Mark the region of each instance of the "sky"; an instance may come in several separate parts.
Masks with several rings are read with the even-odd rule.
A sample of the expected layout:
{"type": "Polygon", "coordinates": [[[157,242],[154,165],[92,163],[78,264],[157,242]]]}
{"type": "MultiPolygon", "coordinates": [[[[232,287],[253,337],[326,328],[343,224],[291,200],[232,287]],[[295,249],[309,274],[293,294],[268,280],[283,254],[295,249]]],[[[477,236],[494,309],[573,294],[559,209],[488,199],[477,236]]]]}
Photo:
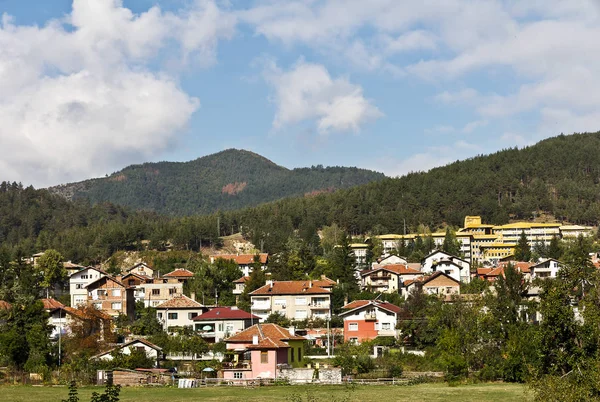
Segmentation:
{"type": "Polygon", "coordinates": [[[445,0],[92,0],[0,0],[0,180],[18,181],[40,187],[104,176],[131,164],[153,161],[185,161],[230,148],[252,150],[287,168],[317,165],[359,166],[396,176],[511,147],[523,147],[557,134],[600,130],[600,0],[487,0],[473,1],[445,0]]]}

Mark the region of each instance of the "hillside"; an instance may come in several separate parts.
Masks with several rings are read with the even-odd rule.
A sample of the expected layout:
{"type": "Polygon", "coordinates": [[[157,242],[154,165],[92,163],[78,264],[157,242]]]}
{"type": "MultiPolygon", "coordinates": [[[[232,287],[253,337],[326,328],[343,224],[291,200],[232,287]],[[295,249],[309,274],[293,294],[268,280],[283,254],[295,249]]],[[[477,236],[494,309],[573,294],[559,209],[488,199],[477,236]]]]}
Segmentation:
{"type": "Polygon", "coordinates": [[[150,210],[169,215],[207,214],[220,210],[238,209],[284,198],[312,193],[325,192],[364,184],[385,178],[383,174],[363,169],[340,167],[316,167],[295,169],[291,170],[277,165],[265,158],[249,151],[230,149],[188,162],[170,162],[148,163],[130,166],[107,177],[53,187],[48,190],[69,199],[87,199],[93,204],[107,201],[140,210],[150,210]]]}
{"type": "MultiPolygon", "coordinates": [[[[176,249],[195,251],[220,244],[219,237],[242,231],[247,239],[271,253],[285,249],[289,237],[295,234],[313,246],[318,242],[317,229],[335,223],[351,234],[397,232],[416,230],[422,223],[433,229],[447,225],[461,225],[465,215],[481,215],[484,221],[499,224],[515,220],[529,220],[546,213],[566,222],[596,225],[600,222],[600,132],[553,137],[523,149],[509,149],[440,167],[425,173],[414,173],[395,179],[386,179],[348,189],[311,196],[288,198],[249,208],[206,215],[176,218],[145,212],[135,212],[110,204],[98,204],[93,207],[83,200],[69,202],[44,190],[25,189],[15,184],[3,183],[0,187],[0,246],[29,253],[51,247],[60,250],[67,258],[79,261],[102,261],[118,250],[132,250],[144,248],[141,240],[149,240],[151,248],[163,249],[168,242],[176,249]]],[[[286,170],[273,165],[273,170],[286,170]]]]}

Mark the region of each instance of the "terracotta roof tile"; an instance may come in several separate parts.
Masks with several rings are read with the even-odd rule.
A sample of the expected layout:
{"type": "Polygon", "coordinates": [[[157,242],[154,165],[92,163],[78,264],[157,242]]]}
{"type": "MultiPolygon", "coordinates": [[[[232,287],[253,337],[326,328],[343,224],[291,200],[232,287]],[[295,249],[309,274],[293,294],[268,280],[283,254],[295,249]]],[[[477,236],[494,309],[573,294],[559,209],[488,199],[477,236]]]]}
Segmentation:
{"type": "Polygon", "coordinates": [[[252,345],[248,346],[248,349],[270,349],[285,348],[289,348],[290,346],[284,342],[279,340],[273,339],[267,337],[259,341],[257,345],[252,345]]]}
{"type": "MultiPolygon", "coordinates": [[[[71,315],[76,317],[80,319],[84,319],[85,320],[95,318],[85,310],[77,309],[67,306],[63,306],[62,310],[71,315]]],[[[98,318],[105,320],[112,320],[112,317],[105,313],[99,310],[95,310],[93,314],[98,318]]]]}
{"type": "Polygon", "coordinates": [[[45,298],[40,300],[42,301],[45,310],[54,310],[56,309],[65,307],[64,305],[55,299],[49,298],[45,298]]]}
{"type": "MultiPolygon", "coordinates": [[[[346,312],[371,305],[377,308],[381,308],[398,314],[403,310],[399,307],[389,302],[384,302],[376,300],[356,300],[342,307],[346,312]]],[[[345,313],[340,314],[344,315],[345,313]]]]}
{"type": "Polygon", "coordinates": [[[174,277],[176,278],[181,277],[190,278],[194,276],[194,273],[186,269],[177,269],[163,276],[164,277],[174,277]]]}
{"type": "Polygon", "coordinates": [[[270,284],[269,283],[250,293],[250,295],[270,295],[309,294],[331,294],[330,290],[317,286],[315,281],[306,280],[308,281],[275,281],[270,284]]]}
{"type": "Polygon", "coordinates": [[[261,318],[243,310],[236,309],[229,307],[215,307],[207,312],[197,316],[192,321],[221,320],[232,320],[255,319],[261,318]]]}
{"type": "Polygon", "coordinates": [[[403,264],[391,264],[387,265],[381,266],[375,268],[371,270],[365,271],[361,273],[361,276],[365,276],[372,273],[377,271],[384,270],[400,275],[420,274],[421,271],[407,266],[403,264]]]}
{"type": "MultiPolygon", "coordinates": [[[[249,265],[253,263],[255,255],[253,254],[242,254],[238,255],[234,254],[223,254],[219,255],[210,255],[211,260],[216,259],[234,260],[238,265],[249,265]]],[[[259,255],[260,263],[262,264],[266,264],[268,259],[268,253],[261,253],[257,255],[259,255]]]]}
{"type": "Polygon", "coordinates": [[[265,324],[256,324],[237,334],[225,340],[227,343],[252,343],[254,335],[259,337],[259,341],[266,338],[276,341],[297,340],[305,340],[305,338],[301,336],[291,335],[288,330],[276,324],[267,323],[265,324]]]}
{"type": "Polygon", "coordinates": [[[156,307],[157,309],[176,308],[201,308],[205,307],[201,304],[184,295],[178,295],[164,302],[156,307]]]}
{"type": "Polygon", "coordinates": [[[342,309],[347,310],[349,310],[364,306],[370,303],[370,300],[355,300],[343,306],[342,309]]]}
{"type": "Polygon", "coordinates": [[[233,283],[244,283],[251,277],[247,276],[244,276],[234,281],[233,283]]]}

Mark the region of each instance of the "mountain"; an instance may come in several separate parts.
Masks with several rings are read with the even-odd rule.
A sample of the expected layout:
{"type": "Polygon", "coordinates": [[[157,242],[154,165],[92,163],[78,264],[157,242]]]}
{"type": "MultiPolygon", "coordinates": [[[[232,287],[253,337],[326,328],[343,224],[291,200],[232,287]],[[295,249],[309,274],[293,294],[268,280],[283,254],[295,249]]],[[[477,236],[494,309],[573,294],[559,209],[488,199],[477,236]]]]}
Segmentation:
{"type": "Polygon", "coordinates": [[[49,188],[51,192],[61,195],[68,199],[87,199],[93,204],[104,202],[110,202],[140,210],[150,210],[169,215],[186,215],[211,213],[216,211],[238,209],[288,197],[325,192],[346,188],[384,179],[383,174],[363,169],[340,167],[317,167],[293,169],[282,167],[255,153],[243,150],[230,149],[188,162],[170,162],[148,163],[130,166],[107,177],[67,184],[49,188]]]}

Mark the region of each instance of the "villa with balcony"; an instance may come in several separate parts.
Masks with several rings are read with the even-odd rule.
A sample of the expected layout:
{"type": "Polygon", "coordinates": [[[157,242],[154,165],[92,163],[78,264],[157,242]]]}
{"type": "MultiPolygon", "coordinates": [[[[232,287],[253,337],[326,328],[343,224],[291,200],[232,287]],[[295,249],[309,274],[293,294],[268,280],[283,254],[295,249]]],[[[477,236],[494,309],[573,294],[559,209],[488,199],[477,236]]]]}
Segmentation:
{"type": "Polygon", "coordinates": [[[379,293],[399,293],[403,283],[406,280],[413,279],[423,274],[418,270],[414,269],[402,264],[389,264],[361,272],[361,286],[363,290],[379,293]]]}
{"type": "Polygon", "coordinates": [[[212,343],[219,342],[226,338],[230,337],[246,329],[259,322],[259,317],[249,313],[236,307],[216,307],[203,314],[197,316],[192,319],[195,332],[204,338],[207,342],[212,343]]]}
{"type": "Polygon", "coordinates": [[[319,318],[325,319],[331,316],[331,290],[321,286],[333,286],[334,282],[326,278],[321,280],[291,281],[267,281],[266,285],[250,293],[251,299],[252,313],[257,315],[263,322],[271,313],[277,313],[282,315],[289,319],[295,320],[299,320],[319,318]]]}

